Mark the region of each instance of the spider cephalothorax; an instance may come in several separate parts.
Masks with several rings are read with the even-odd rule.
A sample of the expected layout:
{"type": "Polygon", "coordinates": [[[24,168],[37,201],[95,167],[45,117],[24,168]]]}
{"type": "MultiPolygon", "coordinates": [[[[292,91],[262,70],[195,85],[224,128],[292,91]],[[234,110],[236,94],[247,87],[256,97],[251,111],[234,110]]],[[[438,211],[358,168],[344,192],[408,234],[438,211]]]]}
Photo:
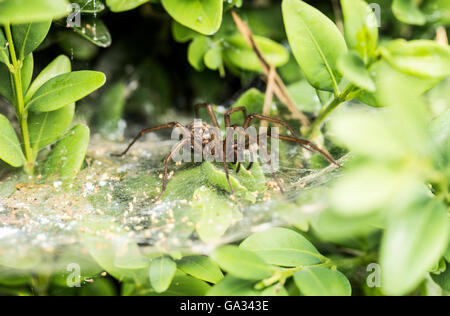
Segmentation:
{"type": "MultiPolygon", "coordinates": [[[[193,153],[199,149],[202,153],[205,147],[217,140],[220,132],[220,127],[216,117],[210,104],[205,103],[195,106],[196,117],[199,118],[199,109],[206,108],[214,126],[212,126],[197,120],[185,126],[178,122],[172,122],[155,127],[142,130],[132,141],[123,153],[114,156],[121,156],[125,155],[138,139],[144,135],[151,132],[167,128],[179,128],[181,132],[179,141],[166,158],[164,162],[164,169],[162,189],[160,194],[156,200],[160,199],[165,191],[167,183],[168,165],[173,156],[187,144],[193,153]]],[[[259,114],[253,114],[247,115],[245,107],[239,107],[228,110],[225,114],[225,126],[233,131],[237,131],[245,137],[244,150],[250,149],[252,140],[259,146],[261,135],[254,137],[245,132],[253,120],[265,121],[280,125],[284,127],[290,132],[292,136],[276,135],[269,133],[264,134],[265,137],[275,137],[281,140],[297,143],[308,151],[315,151],[319,153],[332,163],[340,167],[340,165],[327,153],[319,148],[314,144],[307,140],[299,138],[291,127],[283,121],[259,114]],[[242,112],[244,117],[244,126],[231,125],[230,116],[236,112],[242,112]]],[[[233,151],[234,160],[231,160],[233,164],[238,164],[236,168],[236,173],[239,172],[242,161],[237,161],[238,151],[237,144],[228,149],[226,148],[226,137],[221,140],[220,151],[217,153],[223,164],[230,191],[234,195],[234,191],[230,180],[228,167],[226,159],[227,155],[227,151],[233,151]]],[[[272,174],[281,192],[284,192],[269,159],[268,164],[272,169],[272,174]]],[[[250,170],[253,165],[252,161],[245,169],[250,170]]],[[[215,149],[213,149],[211,154],[216,154],[215,149]]]]}

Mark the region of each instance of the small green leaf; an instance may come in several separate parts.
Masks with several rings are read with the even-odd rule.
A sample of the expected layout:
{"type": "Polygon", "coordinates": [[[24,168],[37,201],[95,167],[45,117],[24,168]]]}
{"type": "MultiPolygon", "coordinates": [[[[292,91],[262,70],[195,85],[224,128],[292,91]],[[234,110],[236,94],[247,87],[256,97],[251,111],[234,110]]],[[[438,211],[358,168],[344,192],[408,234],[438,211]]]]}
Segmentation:
{"type": "Polygon", "coordinates": [[[65,179],[70,179],[76,176],[80,169],[84,160],[89,141],[89,136],[90,134],[89,129],[86,125],[79,124],[67,132],[63,138],[59,141],[51,152],[45,163],[43,171],[44,175],[49,176],[55,175],[65,179]]]}
{"type": "Polygon", "coordinates": [[[261,280],[270,277],[272,273],[270,266],[255,253],[247,250],[241,249],[235,246],[229,245],[217,249],[211,254],[211,258],[226,271],[235,277],[247,280],[261,280]]]}
{"type": "Polygon", "coordinates": [[[88,95],[99,88],[104,84],[106,79],[103,73],[91,71],[79,71],[60,75],[53,78],[48,81],[42,86],[38,90],[29,101],[27,104],[27,108],[32,111],[39,112],[47,112],[56,110],[79,100],[88,95]]]}
{"type": "Polygon", "coordinates": [[[21,71],[22,87],[23,94],[26,94],[27,91],[32,79],[34,66],[34,58],[32,53],[31,53],[25,57],[21,71]]]}
{"type": "Polygon", "coordinates": [[[441,201],[424,198],[415,203],[407,206],[407,209],[399,211],[391,215],[386,231],[383,237],[380,260],[382,276],[383,292],[390,295],[403,295],[414,289],[423,279],[426,275],[427,271],[437,262],[446,249],[448,240],[449,223],[446,205],[441,201]]]}
{"type": "Polygon", "coordinates": [[[415,0],[394,0],[392,4],[392,10],[397,19],[405,23],[415,25],[424,25],[426,22],[426,18],[420,10],[417,5],[415,0]]]}
{"type": "MultiPolygon", "coordinates": [[[[98,13],[104,10],[105,9],[105,5],[100,1],[86,0],[71,0],[71,3],[75,4],[79,4],[81,13],[98,13]]],[[[126,1],[129,2],[131,1],[126,1]]]]}
{"type": "Polygon", "coordinates": [[[54,143],[65,133],[72,123],[75,111],[75,104],[72,104],[55,111],[41,113],[29,112],[28,117],[28,122],[31,145],[36,152],[45,147],[54,143]]]}
{"type": "Polygon", "coordinates": [[[371,77],[369,72],[366,68],[364,62],[358,54],[354,51],[349,51],[339,59],[338,64],[338,70],[342,73],[344,77],[353,83],[357,86],[363,89],[373,92],[376,90],[375,83],[371,77]]]}
{"type": "Polygon", "coordinates": [[[207,51],[204,57],[204,62],[207,67],[212,70],[216,70],[223,66],[222,54],[222,50],[220,46],[216,45],[216,46],[207,51]]]}
{"type": "Polygon", "coordinates": [[[20,167],[24,165],[25,159],[22,151],[21,146],[15,131],[8,119],[4,115],[0,114],[0,159],[4,161],[14,167],[20,167]]]}
{"type": "Polygon", "coordinates": [[[299,107],[299,109],[303,111],[317,113],[320,109],[322,105],[321,101],[318,96],[316,92],[323,93],[329,93],[323,91],[317,90],[312,87],[307,80],[303,79],[289,85],[287,88],[294,101],[299,107]]]}
{"type": "Polygon", "coordinates": [[[36,78],[31,85],[28,90],[25,97],[25,103],[27,103],[30,99],[36,92],[41,86],[51,79],[57,76],[62,74],[71,72],[71,63],[69,58],[63,55],[60,55],[54,60],[45,68],[41,72],[36,78]]]}
{"type": "Polygon", "coordinates": [[[105,48],[110,46],[112,41],[111,35],[107,27],[104,22],[96,17],[92,16],[83,16],[82,23],[81,27],[74,27],[73,30],[77,33],[97,46],[105,48]]]}
{"type": "Polygon", "coordinates": [[[337,70],[337,64],[338,58],[348,50],[344,39],[338,28],[329,18],[312,6],[300,0],[283,0],[282,7],[285,26],[289,42],[293,52],[308,81],[317,89],[331,91],[338,91],[338,84],[341,78],[340,74],[337,70]]]}
{"type": "Polygon", "coordinates": [[[446,265],[446,269],[445,271],[440,273],[441,274],[435,274],[431,273],[430,275],[434,282],[435,282],[444,290],[450,292],[450,265],[448,262],[446,265]]]}
{"type": "Polygon", "coordinates": [[[202,71],[204,68],[204,57],[211,45],[211,40],[207,37],[202,36],[200,37],[196,37],[189,46],[188,51],[188,60],[191,65],[198,71],[202,71]]]}
{"type": "Polygon", "coordinates": [[[149,271],[150,275],[150,279],[152,287],[154,288],[156,292],[161,293],[168,289],[174,277],[177,268],[176,264],[173,260],[168,257],[159,257],[152,260],[150,264],[150,269],[149,271]]]}
{"type": "MultiPolygon", "coordinates": [[[[233,65],[241,69],[252,71],[262,72],[262,67],[256,54],[247,43],[242,35],[238,34],[225,38],[226,42],[224,52],[224,58],[233,65]]],[[[268,63],[276,67],[282,66],[288,62],[289,58],[289,54],[284,47],[276,42],[264,37],[258,36],[254,36],[255,43],[261,51],[268,63]]]]}
{"type": "Polygon", "coordinates": [[[98,110],[97,119],[97,124],[100,131],[105,137],[117,131],[119,127],[119,123],[122,118],[127,97],[128,93],[126,84],[120,80],[112,86],[103,94],[100,105],[98,110]]]}
{"type": "Polygon", "coordinates": [[[170,0],[161,0],[162,4],[166,10],[177,22],[198,32],[207,35],[211,35],[218,31],[222,22],[223,4],[223,0],[192,0],[188,1],[170,0]]]}
{"type": "Polygon", "coordinates": [[[208,291],[207,296],[257,296],[260,294],[254,288],[254,281],[245,280],[236,278],[230,275],[228,275],[208,291]]]}
{"type": "Polygon", "coordinates": [[[321,262],[320,258],[321,256],[314,246],[303,236],[291,230],[283,228],[271,228],[267,230],[253,234],[246,239],[240,244],[240,248],[252,251],[265,261],[270,264],[288,267],[306,266],[307,265],[317,264],[321,262]]]}
{"type": "Polygon", "coordinates": [[[5,64],[1,63],[0,64],[0,95],[4,97],[12,104],[14,104],[14,94],[11,87],[11,74],[9,70],[5,64]]]}
{"type": "Polygon", "coordinates": [[[294,274],[294,279],[297,286],[303,295],[308,296],[351,296],[352,289],[349,281],[341,272],[323,267],[311,267],[309,268],[305,268],[299,271],[294,274]]]}
{"type": "Polygon", "coordinates": [[[172,26],[172,34],[176,42],[185,43],[193,39],[198,36],[200,36],[200,34],[182,25],[175,21],[173,21],[172,26]]]}
{"type": "Polygon", "coordinates": [[[46,37],[50,29],[52,21],[45,21],[47,22],[32,23],[17,25],[12,25],[12,32],[17,55],[17,56],[21,61],[32,52],[39,47],[46,37]]]}
{"type": "Polygon", "coordinates": [[[397,40],[390,43],[386,48],[381,50],[382,54],[391,65],[401,71],[412,75],[433,78],[441,78],[450,76],[450,49],[448,46],[444,46],[434,41],[428,40],[416,40],[408,42],[404,40],[397,40]]]}
{"type": "Polygon", "coordinates": [[[196,226],[196,230],[201,240],[208,243],[212,243],[221,237],[232,224],[233,222],[242,218],[240,212],[235,209],[231,201],[226,200],[226,199],[210,189],[206,187],[201,187],[195,191],[191,211],[194,213],[199,215],[199,220],[196,226]]]}
{"type": "Polygon", "coordinates": [[[7,46],[7,42],[2,29],[0,29],[0,63],[5,63],[5,64],[9,63],[9,50],[7,46]]]}
{"type": "Polygon", "coordinates": [[[223,274],[217,264],[213,262],[210,258],[203,256],[188,256],[181,259],[182,260],[177,261],[177,265],[180,270],[194,277],[214,284],[219,282],[223,278],[223,274]]]}
{"type": "Polygon", "coordinates": [[[341,0],[344,18],[345,36],[346,41],[349,47],[357,51],[366,63],[373,57],[378,43],[378,22],[375,15],[367,3],[362,0],[341,0]]]}
{"type": "Polygon", "coordinates": [[[65,0],[4,0],[0,2],[0,24],[18,24],[48,21],[62,17],[69,14],[69,2],[65,0]]]}
{"type": "Polygon", "coordinates": [[[109,8],[114,12],[121,12],[131,10],[141,5],[150,1],[151,0],[106,0],[106,3],[109,8]]]}
{"type": "Polygon", "coordinates": [[[158,296],[205,296],[208,291],[210,287],[206,282],[199,280],[190,276],[184,275],[176,275],[173,280],[169,288],[163,293],[158,294],[158,296]]]}

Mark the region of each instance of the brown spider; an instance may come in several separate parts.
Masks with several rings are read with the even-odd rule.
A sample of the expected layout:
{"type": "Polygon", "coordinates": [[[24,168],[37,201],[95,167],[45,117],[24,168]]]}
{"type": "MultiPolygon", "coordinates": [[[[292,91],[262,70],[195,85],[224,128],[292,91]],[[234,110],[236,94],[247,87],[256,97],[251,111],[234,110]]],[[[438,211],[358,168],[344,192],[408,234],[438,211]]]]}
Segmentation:
{"type": "MultiPolygon", "coordinates": [[[[180,150],[188,141],[191,141],[191,149],[201,147],[201,150],[215,138],[209,133],[204,133],[200,144],[194,138],[194,122],[185,126],[178,122],[171,122],[159,126],[142,130],[132,141],[123,153],[119,154],[114,154],[111,156],[121,157],[125,155],[136,142],[139,138],[148,133],[167,128],[172,128],[177,127],[183,130],[184,134],[191,136],[183,138],[179,141],[164,161],[164,168],[162,189],[156,201],[160,200],[166,189],[167,183],[168,166],[170,161],[174,154],[180,150]]],[[[302,147],[311,152],[315,151],[319,153],[336,166],[341,167],[329,154],[319,148],[314,144],[307,140],[299,138],[291,127],[283,121],[259,114],[253,114],[247,115],[246,107],[238,107],[228,110],[225,114],[225,127],[236,129],[238,125],[231,125],[230,116],[236,112],[242,112],[244,116],[245,122],[243,126],[244,131],[249,127],[251,122],[256,119],[257,120],[266,121],[280,125],[288,129],[292,136],[276,135],[281,140],[297,143],[302,147]]],[[[214,126],[219,129],[219,124],[210,104],[204,103],[195,106],[195,110],[196,118],[199,118],[199,112],[201,108],[206,108],[214,126]]],[[[231,194],[234,195],[234,191],[231,184],[226,158],[226,149],[224,145],[224,150],[220,153],[223,163],[223,165],[231,194]]],[[[268,164],[272,170],[272,176],[283,194],[283,190],[269,159],[268,164]]],[[[202,123],[202,128],[204,132],[209,130],[210,126],[206,123],[202,123]]],[[[239,173],[241,162],[237,162],[236,173],[239,173]]],[[[250,171],[254,162],[250,162],[246,169],[250,171]]],[[[246,149],[248,149],[248,135],[246,135],[246,149]]],[[[260,146],[260,140],[258,136],[257,143],[260,146]]],[[[269,134],[264,135],[270,137],[276,137],[269,134]]],[[[236,144],[234,148],[236,156],[236,144]]],[[[233,163],[236,164],[236,158],[233,163]]]]}

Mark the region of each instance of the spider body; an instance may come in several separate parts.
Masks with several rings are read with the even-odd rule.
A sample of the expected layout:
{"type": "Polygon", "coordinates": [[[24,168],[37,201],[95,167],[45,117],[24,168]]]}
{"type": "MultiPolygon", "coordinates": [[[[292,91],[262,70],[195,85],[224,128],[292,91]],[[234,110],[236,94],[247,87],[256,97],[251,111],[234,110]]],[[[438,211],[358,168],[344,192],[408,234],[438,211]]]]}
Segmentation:
{"type": "MultiPolygon", "coordinates": [[[[174,147],[164,161],[164,169],[162,189],[156,200],[160,200],[166,189],[167,184],[168,166],[170,161],[174,155],[190,141],[191,153],[201,149],[201,152],[216,139],[217,135],[213,131],[212,127],[219,133],[220,127],[216,117],[210,104],[206,103],[195,106],[196,117],[199,118],[199,109],[206,108],[214,126],[203,122],[195,121],[185,126],[178,122],[172,122],[155,127],[142,130],[133,140],[122,154],[113,154],[113,156],[121,157],[125,155],[140,137],[148,133],[167,128],[179,128],[182,132],[179,141],[174,147]]],[[[254,120],[265,121],[284,126],[293,136],[275,135],[268,133],[262,135],[268,137],[276,137],[281,140],[296,143],[305,149],[312,152],[315,151],[322,155],[329,161],[339,167],[341,167],[331,156],[309,141],[298,137],[293,129],[286,123],[280,120],[258,114],[253,114],[247,115],[245,107],[239,107],[228,110],[225,114],[225,126],[232,129],[234,131],[238,131],[238,125],[231,125],[230,115],[236,112],[242,112],[244,117],[245,122],[239,132],[247,129],[254,120]]],[[[222,140],[223,146],[218,154],[221,158],[229,187],[230,194],[235,194],[230,180],[228,166],[225,157],[227,157],[226,138],[222,140]]],[[[238,144],[233,144],[234,159],[233,164],[238,164],[236,168],[236,173],[240,172],[241,162],[237,162],[237,156],[238,144]]],[[[282,187],[273,168],[270,159],[268,164],[272,170],[272,175],[278,186],[283,193],[282,187]]],[[[250,136],[244,132],[245,140],[244,150],[250,149],[250,136]]],[[[256,144],[260,146],[260,139],[261,135],[256,136],[256,144]]],[[[252,161],[245,169],[250,170],[253,165],[252,161]]],[[[216,154],[215,149],[213,148],[211,154],[216,154]]]]}

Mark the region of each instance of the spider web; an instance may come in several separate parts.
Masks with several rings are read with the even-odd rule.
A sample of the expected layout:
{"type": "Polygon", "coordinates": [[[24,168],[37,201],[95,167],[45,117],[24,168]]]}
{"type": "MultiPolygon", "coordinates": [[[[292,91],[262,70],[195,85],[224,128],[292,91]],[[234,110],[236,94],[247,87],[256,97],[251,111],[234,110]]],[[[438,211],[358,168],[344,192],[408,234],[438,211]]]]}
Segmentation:
{"type": "MultiPolygon", "coordinates": [[[[292,166],[289,159],[281,161],[278,176],[282,180],[286,195],[268,190],[254,202],[235,205],[241,216],[235,218],[220,237],[211,242],[206,242],[200,238],[196,231],[197,222],[188,215],[192,202],[185,199],[165,199],[160,205],[152,202],[151,195],[156,196],[161,183],[159,176],[162,172],[162,158],[169,152],[174,142],[161,142],[153,135],[138,143],[127,156],[119,159],[110,157],[109,153],[120,152],[128,144],[108,141],[96,135],[92,138],[88,156],[88,164],[71,184],[65,184],[59,181],[28,183],[26,177],[19,175],[11,176],[0,183],[0,259],[0,275],[5,267],[54,271],[55,267],[64,269],[67,262],[62,259],[69,250],[76,263],[93,252],[86,243],[87,238],[98,246],[109,242],[128,245],[124,251],[122,246],[117,249],[125,254],[134,249],[147,256],[156,253],[190,253],[207,254],[221,244],[235,242],[254,232],[278,225],[294,225],[307,227],[307,219],[324,208],[319,199],[330,181],[341,173],[333,165],[321,170],[308,169],[292,166]]],[[[204,175],[200,173],[194,178],[188,178],[183,185],[187,188],[193,187],[206,180],[204,175]]],[[[190,165],[176,166],[172,165],[170,169],[176,173],[189,169],[190,165]]],[[[271,181],[270,175],[266,175],[267,181],[271,181]]]]}

